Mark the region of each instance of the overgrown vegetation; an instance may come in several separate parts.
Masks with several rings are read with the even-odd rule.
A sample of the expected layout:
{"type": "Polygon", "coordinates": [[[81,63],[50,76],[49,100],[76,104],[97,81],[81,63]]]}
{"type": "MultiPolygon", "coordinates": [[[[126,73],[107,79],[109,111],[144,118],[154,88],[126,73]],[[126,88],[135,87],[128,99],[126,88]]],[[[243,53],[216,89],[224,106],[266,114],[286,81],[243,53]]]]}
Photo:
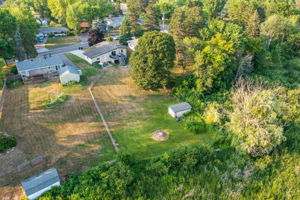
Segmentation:
{"type": "Polygon", "coordinates": [[[16,138],[14,136],[10,136],[6,137],[3,132],[0,132],[0,153],[5,152],[6,150],[16,146],[17,142],[16,143],[16,138]]]}
{"type": "Polygon", "coordinates": [[[51,97],[48,99],[43,101],[42,104],[43,106],[48,108],[52,108],[59,104],[63,103],[67,100],[69,96],[62,93],[61,94],[55,97],[51,97]]]}

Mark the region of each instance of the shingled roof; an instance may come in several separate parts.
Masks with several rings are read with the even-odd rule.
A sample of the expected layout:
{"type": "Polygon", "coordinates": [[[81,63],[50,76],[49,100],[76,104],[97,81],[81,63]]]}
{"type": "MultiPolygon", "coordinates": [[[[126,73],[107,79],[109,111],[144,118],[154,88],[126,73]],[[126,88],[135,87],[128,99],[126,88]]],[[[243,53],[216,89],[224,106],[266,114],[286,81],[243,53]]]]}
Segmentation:
{"type": "Polygon", "coordinates": [[[29,60],[18,62],[16,64],[18,71],[22,71],[38,69],[48,67],[50,66],[63,65],[63,62],[59,56],[52,56],[54,57],[40,58],[42,59],[33,60],[29,60]]]}
{"type": "Polygon", "coordinates": [[[109,43],[106,45],[101,46],[89,51],[83,53],[83,54],[91,59],[95,58],[104,54],[108,53],[112,51],[120,48],[125,49],[127,48],[124,46],[113,43],[109,43]]]}
{"type": "Polygon", "coordinates": [[[21,183],[27,196],[29,196],[52,185],[55,183],[59,182],[59,176],[56,169],[54,168],[52,168],[48,170],[30,178],[23,180],[21,183]]]}

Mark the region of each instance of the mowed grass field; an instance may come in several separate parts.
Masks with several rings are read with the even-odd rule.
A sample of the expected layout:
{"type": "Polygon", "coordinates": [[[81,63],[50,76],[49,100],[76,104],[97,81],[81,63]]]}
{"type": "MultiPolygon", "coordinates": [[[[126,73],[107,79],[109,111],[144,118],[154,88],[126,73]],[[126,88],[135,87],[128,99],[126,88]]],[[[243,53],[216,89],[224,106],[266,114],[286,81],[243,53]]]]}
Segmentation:
{"type": "Polygon", "coordinates": [[[193,144],[208,144],[211,140],[214,134],[206,132],[197,135],[185,130],[182,123],[178,122],[169,115],[167,110],[169,105],[179,103],[176,99],[163,93],[155,92],[148,92],[138,89],[135,84],[129,76],[129,69],[124,67],[118,68],[113,67],[111,68],[106,68],[104,77],[98,81],[93,90],[94,94],[119,146],[121,151],[129,153],[134,155],[138,158],[143,159],[160,155],[182,145],[193,144]],[[159,142],[155,141],[151,138],[152,134],[156,130],[166,130],[170,136],[168,140],[164,142],[159,142]]]}
{"type": "Polygon", "coordinates": [[[48,49],[54,49],[59,48],[70,45],[80,42],[79,38],[76,36],[67,36],[63,37],[56,37],[48,38],[45,44],[45,47],[48,49]]]}
{"type": "Polygon", "coordinates": [[[62,177],[71,173],[78,173],[91,167],[102,161],[112,160],[114,153],[113,148],[102,123],[96,112],[94,104],[86,87],[79,86],[75,86],[63,88],[57,81],[48,81],[48,82],[23,86],[18,88],[7,90],[2,117],[0,121],[1,129],[12,135],[16,136],[17,140],[17,148],[12,152],[5,155],[0,155],[0,200],[20,199],[23,193],[18,183],[22,180],[52,167],[56,167],[62,177]],[[42,104],[44,100],[58,95],[63,93],[69,96],[68,100],[52,108],[44,108],[42,104]],[[33,168],[29,168],[21,172],[17,171],[18,166],[39,156],[43,156],[45,162],[33,168]]]}

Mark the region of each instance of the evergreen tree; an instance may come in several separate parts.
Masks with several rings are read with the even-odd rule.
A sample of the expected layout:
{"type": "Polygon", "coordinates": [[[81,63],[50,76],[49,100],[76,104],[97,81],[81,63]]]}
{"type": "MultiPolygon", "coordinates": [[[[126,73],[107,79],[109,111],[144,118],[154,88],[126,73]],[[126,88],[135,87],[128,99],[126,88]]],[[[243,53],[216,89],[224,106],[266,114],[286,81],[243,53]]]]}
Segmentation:
{"type": "Polygon", "coordinates": [[[157,7],[153,5],[149,5],[146,9],[146,13],[144,17],[144,21],[143,26],[144,31],[148,32],[151,31],[160,30],[160,17],[161,15],[159,10],[158,7],[157,7]]]}
{"type": "Polygon", "coordinates": [[[133,53],[130,58],[131,71],[131,75],[133,79],[140,88],[147,90],[154,90],[166,86],[169,79],[170,71],[174,64],[175,54],[175,44],[173,38],[168,34],[156,31],[152,31],[147,33],[139,39],[139,42],[133,53]]]}
{"type": "Polygon", "coordinates": [[[186,64],[186,50],[185,45],[184,45],[182,40],[186,37],[194,37],[198,36],[199,30],[203,27],[204,23],[202,8],[198,6],[193,6],[195,7],[182,7],[175,10],[174,14],[171,19],[171,21],[169,27],[169,31],[170,33],[173,37],[175,41],[176,45],[176,65],[179,66],[184,67],[186,64]]]}
{"type": "Polygon", "coordinates": [[[128,40],[132,39],[131,38],[131,25],[127,17],[123,17],[125,18],[123,19],[122,24],[120,28],[120,43],[124,45],[126,45],[128,40]]]}
{"type": "Polygon", "coordinates": [[[139,36],[141,33],[141,28],[139,23],[138,22],[139,19],[142,11],[141,12],[142,4],[141,0],[129,0],[127,1],[128,11],[127,15],[129,20],[129,21],[131,25],[131,33],[136,36],[139,36]]]}

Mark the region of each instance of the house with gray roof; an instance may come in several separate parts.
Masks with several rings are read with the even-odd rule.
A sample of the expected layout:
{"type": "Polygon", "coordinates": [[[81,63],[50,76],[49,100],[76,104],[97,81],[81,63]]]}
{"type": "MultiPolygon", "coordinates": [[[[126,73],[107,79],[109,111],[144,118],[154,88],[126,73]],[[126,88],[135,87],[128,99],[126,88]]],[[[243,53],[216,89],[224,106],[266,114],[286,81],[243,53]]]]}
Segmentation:
{"type": "Polygon", "coordinates": [[[72,81],[76,82],[80,82],[80,79],[81,71],[75,67],[71,66],[66,66],[62,68],[59,72],[59,76],[61,84],[65,85],[66,84],[72,81]]]}
{"type": "Polygon", "coordinates": [[[97,43],[96,48],[95,48],[91,50],[84,52],[83,55],[85,59],[85,60],[91,64],[95,62],[97,62],[101,64],[106,64],[104,63],[111,62],[117,64],[124,62],[127,55],[126,51],[126,47],[115,43],[109,42],[103,42],[98,44],[97,43]]]}
{"type": "Polygon", "coordinates": [[[177,119],[181,118],[184,114],[190,112],[192,108],[192,107],[189,103],[185,102],[183,102],[178,104],[172,105],[171,104],[168,108],[168,112],[173,118],[177,119]]]}
{"type": "Polygon", "coordinates": [[[60,186],[60,181],[58,173],[56,169],[54,168],[52,168],[39,174],[30,178],[21,181],[21,184],[25,193],[28,198],[28,199],[33,200],[37,198],[43,194],[45,192],[49,190],[53,187],[56,186],[60,186]]]}
{"type": "Polygon", "coordinates": [[[18,72],[22,77],[25,80],[32,77],[41,77],[47,74],[56,73],[62,68],[64,64],[60,57],[58,56],[54,56],[52,57],[41,58],[39,59],[33,60],[29,60],[18,62],[17,61],[16,65],[18,72]]]}

